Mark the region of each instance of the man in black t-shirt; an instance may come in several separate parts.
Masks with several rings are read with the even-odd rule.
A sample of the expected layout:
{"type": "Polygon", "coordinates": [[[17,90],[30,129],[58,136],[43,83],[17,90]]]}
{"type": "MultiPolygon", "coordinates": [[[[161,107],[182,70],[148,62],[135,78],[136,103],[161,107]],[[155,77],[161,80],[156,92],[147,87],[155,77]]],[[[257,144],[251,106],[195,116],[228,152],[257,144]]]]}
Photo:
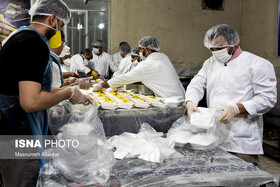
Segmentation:
{"type": "MultiPolygon", "coordinates": [[[[64,100],[68,99],[74,104],[91,102],[90,98],[84,95],[75,87],[58,90],[51,90],[52,78],[50,54],[48,40],[55,35],[57,31],[61,29],[63,25],[68,23],[71,17],[69,9],[65,3],[60,0],[37,0],[30,10],[31,20],[31,25],[26,27],[22,27],[12,36],[8,40],[4,45],[0,52],[0,78],[2,81],[0,88],[0,110],[3,116],[0,122],[0,135],[46,135],[48,127],[47,120],[48,116],[47,109],[55,105],[64,100]],[[9,74],[12,70],[13,75],[9,74]]],[[[23,159],[15,160],[0,160],[0,186],[35,186],[40,162],[37,160],[28,159],[22,160],[23,159]]]]}

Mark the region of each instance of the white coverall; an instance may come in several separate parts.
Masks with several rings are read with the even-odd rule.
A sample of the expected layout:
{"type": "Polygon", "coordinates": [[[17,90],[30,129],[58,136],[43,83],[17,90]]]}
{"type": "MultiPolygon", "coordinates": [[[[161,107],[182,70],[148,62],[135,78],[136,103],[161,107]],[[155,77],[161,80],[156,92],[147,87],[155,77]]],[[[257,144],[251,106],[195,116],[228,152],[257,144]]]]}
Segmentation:
{"type": "Polygon", "coordinates": [[[71,64],[70,67],[70,72],[72,72],[76,73],[81,72],[87,74],[92,70],[86,66],[88,66],[87,61],[84,61],[81,55],[79,54],[77,54],[73,56],[70,59],[71,64]]]}
{"type": "Polygon", "coordinates": [[[95,54],[92,51],[93,57],[94,58],[89,61],[90,67],[92,69],[93,69],[99,73],[99,75],[106,77],[110,76],[109,75],[109,69],[110,67],[113,72],[117,70],[116,69],[113,65],[113,63],[111,55],[103,51],[101,55],[99,56],[95,54]]]}
{"type": "Polygon", "coordinates": [[[61,81],[61,77],[59,67],[53,60],[52,65],[53,63],[53,67],[52,70],[53,68],[52,75],[52,86],[54,87],[58,87],[58,88],[62,86],[61,81]]]}
{"type": "Polygon", "coordinates": [[[120,52],[116,52],[118,53],[114,53],[112,56],[112,60],[114,64],[116,67],[117,69],[119,67],[120,63],[123,59],[123,57],[122,57],[120,52]]]}
{"type": "Polygon", "coordinates": [[[129,55],[130,56],[126,56],[121,62],[117,70],[113,75],[113,77],[123,74],[130,72],[131,70],[137,66],[138,62],[131,62],[131,56],[129,55]]]}
{"type": "Polygon", "coordinates": [[[166,98],[174,96],[180,96],[184,97],[185,92],[183,87],[173,66],[169,59],[165,54],[156,52],[151,54],[143,61],[137,65],[134,69],[127,73],[122,75],[117,76],[109,80],[108,83],[111,88],[114,88],[129,84],[136,82],[141,82],[155,93],[156,96],[166,98]]]}
{"type": "Polygon", "coordinates": [[[263,134],[263,120],[262,115],[270,110],[275,104],[277,99],[276,78],[273,65],[268,61],[251,53],[243,51],[238,57],[228,62],[226,67],[223,63],[217,62],[213,56],[205,61],[202,68],[192,80],[187,88],[186,95],[186,101],[190,99],[196,106],[203,97],[205,88],[207,93],[206,97],[208,107],[221,107],[225,105],[230,105],[239,103],[243,104],[249,115],[240,115],[234,118],[232,122],[228,124],[230,128],[230,132],[227,140],[219,146],[227,151],[245,154],[263,154],[262,142],[263,134]]]}

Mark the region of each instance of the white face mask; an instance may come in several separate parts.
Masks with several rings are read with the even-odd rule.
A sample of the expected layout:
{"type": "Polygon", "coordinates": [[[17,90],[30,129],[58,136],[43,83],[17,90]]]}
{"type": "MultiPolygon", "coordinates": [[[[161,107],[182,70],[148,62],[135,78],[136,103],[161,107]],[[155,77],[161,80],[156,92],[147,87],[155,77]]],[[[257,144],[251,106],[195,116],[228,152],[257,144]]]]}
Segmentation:
{"type": "Polygon", "coordinates": [[[99,53],[99,49],[98,48],[94,48],[93,46],[93,52],[94,54],[98,54],[99,53]]]}
{"type": "Polygon", "coordinates": [[[231,58],[233,56],[228,54],[227,48],[225,48],[217,51],[212,51],[211,50],[212,54],[217,61],[221,63],[225,63],[229,61],[231,58]]]}
{"type": "Polygon", "coordinates": [[[69,48],[66,44],[63,48],[62,52],[60,53],[59,57],[61,57],[61,58],[65,56],[70,49],[70,46],[69,48]]]}
{"type": "Polygon", "coordinates": [[[140,58],[143,60],[145,60],[146,57],[144,57],[143,52],[145,49],[144,47],[144,50],[141,52],[139,52],[140,58]]]}

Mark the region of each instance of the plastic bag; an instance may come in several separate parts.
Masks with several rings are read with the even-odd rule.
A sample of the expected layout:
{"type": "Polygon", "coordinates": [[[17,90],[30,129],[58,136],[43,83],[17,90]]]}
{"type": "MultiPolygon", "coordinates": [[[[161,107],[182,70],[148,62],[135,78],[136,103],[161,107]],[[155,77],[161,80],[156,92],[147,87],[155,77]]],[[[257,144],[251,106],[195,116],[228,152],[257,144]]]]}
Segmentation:
{"type": "Polygon", "coordinates": [[[164,133],[160,132],[156,132],[148,123],[143,123],[140,129],[138,134],[128,133],[124,133],[118,136],[114,136],[109,139],[109,141],[112,145],[117,148],[114,154],[116,158],[123,159],[124,157],[129,158],[133,158],[137,157],[147,161],[153,162],[157,162],[162,163],[165,159],[173,157],[177,157],[182,156],[174,150],[174,143],[167,139],[162,137],[164,133]]]}
{"type": "Polygon", "coordinates": [[[174,142],[175,146],[198,150],[204,150],[213,149],[222,143],[227,137],[229,133],[229,129],[226,125],[221,123],[217,120],[219,115],[220,115],[220,111],[214,108],[212,109],[200,108],[202,114],[195,114],[195,119],[190,122],[188,117],[184,116],[180,118],[175,122],[174,122],[172,126],[169,130],[167,134],[167,138],[174,142]]]}
{"type": "Polygon", "coordinates": [[[107,146],[108,144],[105,135],[102,123],[97,115],[97,105],[86,106],[72,105],[69,101],[65,101],[50,109],[49,126],[56,140],[75,140],[80,143],[78,147],[72,145],[63,147],[54,147],[49,150],[55,153],[59,153],[59,157],[52,157],[51,161],[55,169],[59,173],[63,174],[69,181],[84,185],[95,184],[105,184],[108,179],[109,179],[111,170],[116,161],[112,151],[107,146]]]}

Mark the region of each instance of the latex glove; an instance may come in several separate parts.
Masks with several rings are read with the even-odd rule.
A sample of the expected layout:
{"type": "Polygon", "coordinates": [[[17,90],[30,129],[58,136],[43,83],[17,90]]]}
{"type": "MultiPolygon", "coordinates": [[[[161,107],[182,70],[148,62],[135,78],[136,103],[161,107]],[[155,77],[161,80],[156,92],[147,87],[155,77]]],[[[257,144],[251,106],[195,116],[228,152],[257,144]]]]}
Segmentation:
{"type": "Polygon", "coordinates": [[[91,82],[90,84],[90,79],[86,78],[82,78],[84,79],[80,79],[78,80],[79,84],[79,88],[82,89],[86,89],[86,90],[90,88],[92,84],[91,82]]]}
{"type": "Polygon", "coordinates": [[[90,77],[83,78],[81,79],[89,80],[89,81],[93,79],[93,76],[88,76],[90,77]]]}
{"type": "Polygon", "coordinates": [[[71,97],[70,95],[69,101],[73,104],[81,104],[86,105],[95,103],[94,102],[94,100],[87,95],[82,94],[82,93],[79,89],[79,88],[75,86],[76,87],[70,87],[70,88],[72,92],[71,97]]]}
{"type": "Polygon", "coordinates": [[[240,113],[239,109],[237,105],[228,105],[223,107],[222,106],[221,111],[223,111],[222,115],[217,119],[222,123],[227,124],[231,122],[234,116],[240,113]]]}
{"type": "Polygon", "coordinates": [[[93,70],[92,70],[90,75],[93,76],[94,79],[97,79],[99,76],[97,72],[93,70]]]}
{"type": "Polygon", "coordinates": [[[192,113],[195,112],[201,113],[200,112],[200,110],[190,101],[189,100],[186,104],[187,112],[189,118],[191,118],[192,113]]]}
{"type": "Polygon", "coordinates": [[[64,79],[64,86],[70,85],[75,83],[76,82],[76,78],[74,77],[70,77],[66,79],[64,79]]]}
{"type": "Polygon", "coordinates": [[[93,91],[93,92],[97,92],[103,90],[103,87],[100,85],[98,84],[94,86],[93,91]]]}

